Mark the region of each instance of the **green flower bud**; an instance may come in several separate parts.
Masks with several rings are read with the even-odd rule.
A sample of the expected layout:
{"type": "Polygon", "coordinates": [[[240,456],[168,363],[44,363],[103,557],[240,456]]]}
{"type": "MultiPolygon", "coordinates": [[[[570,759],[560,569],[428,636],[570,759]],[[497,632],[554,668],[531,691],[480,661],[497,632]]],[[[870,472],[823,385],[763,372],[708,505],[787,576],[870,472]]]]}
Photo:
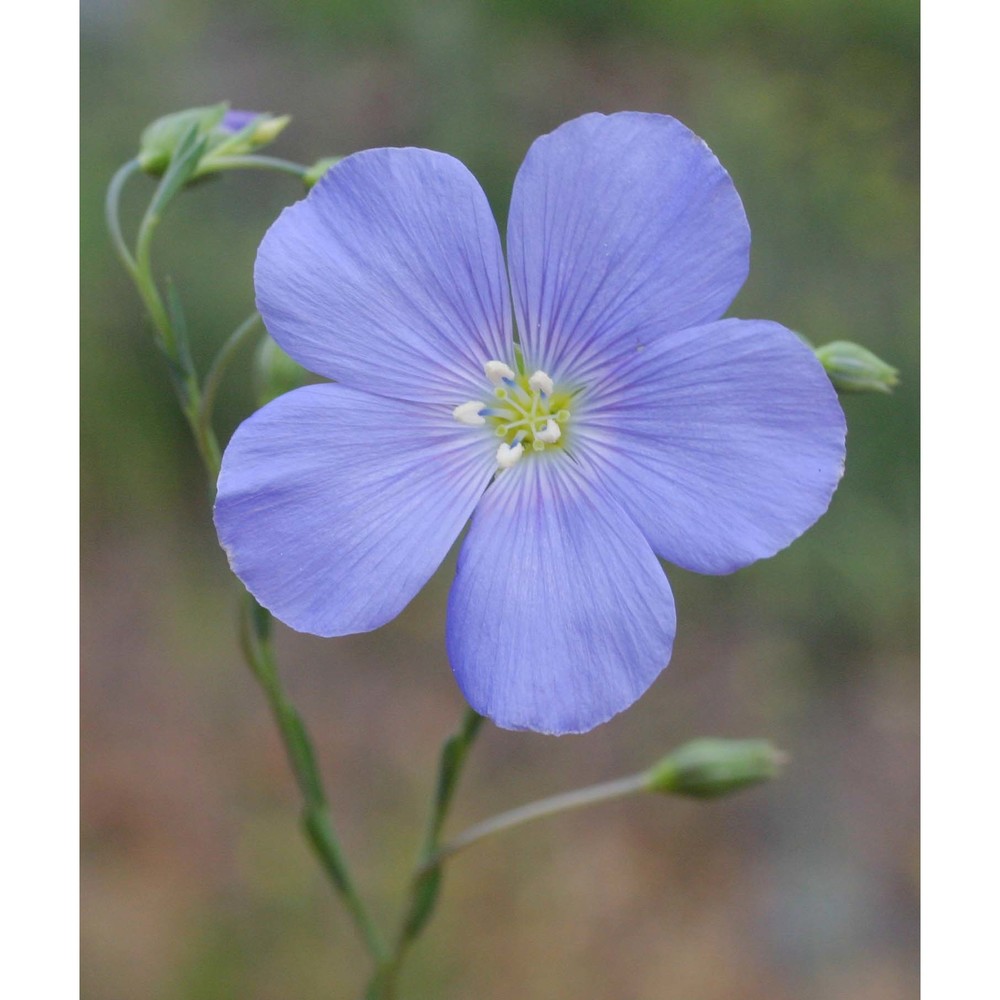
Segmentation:
{"type": "Polygon", "coordinates": [[[841,392],[878,392],[889,394],[898,383],[898,371],[865,348],[852,342],[836,341],[817,348],[815,352],[836,389],[841,392]]]}
{"type": "Polygon", "coordinates": [[[255,111],[227,110],[220,122],[212,131],[208,154],[204,160],[221,159],[225,156],[235,156],[251,153],[275,140],[292,119],[289,115],[277,116],[255,111]]]}
{"type": "Polygon", "coordinates": [[[265,335],[256,351],[254,364],[255,390],[258,407],[262,406],[279,396],[305,384],[309,378],[309,373],[283,351],[269,335],[265,335]]]}
{"type": "Polygon", "coordinates": [[[341,161],[345,157],[339,156],[323,158],[319,160],[310,167],[303,177],[303,181],[307,189],[311,189],[326,173],[330,168],[341,161]]]}
{"type": "Polygon", "coordinates": [[[291,115],[274,116],[267,113],[257,118],[253,129],[250,135],[249,149],[258,149],[274,141],[291,121],[291,115]]]}
{"type": "Polygon", "coordinates": [[[652,791],[702,798],[712,798],[728,794],[775,777],[787,757],[766,740],[735,740],[705,738],[692,741],[676,749],[647,771],[647,788],[652,791]]]}
{"type": "Polygon", "coordinates": [[[152,122],[141,134],[138,160],[143,170],[158,176],[165,172],[179,144],[193,126],[200,136],[208,135],[221,123],[227,111],[228,104],[221,103],[213,106],[194,108],[166,115],[152,122]]]}
{"type": "Polygon", "coordinates": [[[275,140],[291,120],[289,116],[274,116],[268,113],[229,109],[228,103],[224,102],[213,106],[189,109],[168,115],[156,120],[144,130],[140,139],[139,163],[146,172],[159,176],[165,172],[181,142],[193,127],[199,139],[207,139],[205,149],[192,177],[202,176],[213,171],[227,157],[249,154],[275,140]]]}

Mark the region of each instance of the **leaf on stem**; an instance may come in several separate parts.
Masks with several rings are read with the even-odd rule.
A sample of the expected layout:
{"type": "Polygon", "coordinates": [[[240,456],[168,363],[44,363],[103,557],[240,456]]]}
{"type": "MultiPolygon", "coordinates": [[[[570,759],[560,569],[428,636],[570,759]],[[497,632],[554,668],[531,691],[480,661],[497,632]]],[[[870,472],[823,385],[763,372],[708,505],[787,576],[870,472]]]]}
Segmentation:
{"type": "Polygon", "coordinates": [[[440,890],[443,872],[441,865],[438,864],[421,872],[414,881],[410,907],[401,934],[405,942],[412,941],[420,934],[434,910],[440,890]]]}

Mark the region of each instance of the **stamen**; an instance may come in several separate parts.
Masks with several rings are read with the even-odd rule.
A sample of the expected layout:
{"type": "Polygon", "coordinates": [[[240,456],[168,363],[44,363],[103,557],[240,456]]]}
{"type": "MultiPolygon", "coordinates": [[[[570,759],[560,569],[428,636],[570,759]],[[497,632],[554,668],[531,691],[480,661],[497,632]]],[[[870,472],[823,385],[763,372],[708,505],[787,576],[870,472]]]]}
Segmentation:
{"type": "Polygon", "coordinates": [[[484,365],[484,370],[493,390],[488,403],[469,401],[454,408],[453,415],[458,422],[472,426],[491,425],[499,442],[495,456],[500,471],[510,468],[528,451],[539,453],[552,446],[563,446],[571,411],[564,404],[572,399],[572,395],[556,388],[553,380],[544,370],[535,370],[529,377],[526,373],[516,374],[510,366],[500,360],[489,360],[484,365]]]}
{"type": "Polygon", "coordinates": [[[549,395],[552,393],[554,386],[553,380],[544,371],[536,370],[528,380],[530,387],[534,390],[549,395]]]}
{"type": "Polygon", "coordinates": [[[485,403],[474,401],[469,401],[454,408],[453,412],[453,416],[456,421],[471,426],[477,426],[485,424],[486,420],[485,413],[487,412],[485,403]]]}
{"type": "Polygon", "coordinates": [[[496,458],[498,464],[501,470],[505,470],[511,467],[522,457],[524,450],[523,444],[519,443],[512,446],[502,442],[497,449],[496,458]]]}
{"type": "Polygon", "coordinates": [[[559,426],[555,420],[549,418],[546,422],[542,430],[536,430],[534,434],[535,440],[548,444],[556,442],[561,437],[561,431],[559,426]]]}
{"type": "Polygon", "coordinates": [[[501,361],[493,360],[485,362],[484,371],[490,382],[494,385],[498,385],[502,381],[515,379],[516,373],[507,365],[501,361]]]}

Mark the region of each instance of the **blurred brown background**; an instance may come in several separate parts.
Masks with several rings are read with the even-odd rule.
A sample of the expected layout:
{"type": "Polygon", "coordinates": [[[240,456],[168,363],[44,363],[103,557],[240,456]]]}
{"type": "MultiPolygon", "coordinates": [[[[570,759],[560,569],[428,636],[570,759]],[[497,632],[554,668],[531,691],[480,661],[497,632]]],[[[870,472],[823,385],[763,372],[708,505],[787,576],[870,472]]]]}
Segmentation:
{"type": "MultiPolygon", "coordinates": [[[[533,137],[584,111],[645,110],[674,114],[705,138],[736,180],[755,236],[751,276],[731,313],[779,320],[820,343],[845,337],[866,344],[902,370],[896,397],[848,398],[848,472],[826,518],[787,552],[728,578],[702,578],[670,568],[680,627],[672,665],[636,707],[587,736],[557,739],[485,729],[472,756],[450,830],[537,796],[634,771],[692,735],[769,736],[793,757],[782,781],[716,804],[637,799],[547,821],[480,846],[452,863],[440,911],[407,968],[406,998],[753,1000],[888,1000],[916,996],[917,896],[917,4],[908,0],[635,0],[485,0],[257,0],[84,0],[83,7],[83,858],[83,995],[90,1000],[304,1000],[358,997],[368,969],[359,946],[298,835],[295,792],[269,717],[234,642],[237,592],[214,538],[199,468],[134,293],[112,257],[101,223],[102,190],[148,120],[175,109],[218,101],[295,116],[273,152],[306,162],[377,145],[424,145],[458,155],[482,181],[502,224],[517,166],[533,137]]],[[[442,641],[451,561],[397,621],[372,635],[326,641],[280,632],[281,669],[317,740],[343,838],[381,917],[391,917],[419,840],[439,744],[462,714],[442,641]]],[[[235,174],[185,193],[164,225],[156,253],[183,293],[202,365],[252,306],[251,267],[257,242],[280,208],[301,195],[292,177],[235,174]]],[[[224,438],[253,405],[248,355],[227,380],[219,413],[224,438]]],[[[128,216],[151,191],[143,178],[128,199],[128,216]]]]}

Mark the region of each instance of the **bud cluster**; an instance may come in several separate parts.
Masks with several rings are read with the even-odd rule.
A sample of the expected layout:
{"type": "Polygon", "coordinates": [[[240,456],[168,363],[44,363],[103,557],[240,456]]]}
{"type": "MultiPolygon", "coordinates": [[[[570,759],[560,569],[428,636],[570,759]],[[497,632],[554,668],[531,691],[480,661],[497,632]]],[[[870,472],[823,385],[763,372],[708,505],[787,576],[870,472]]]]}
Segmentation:
{"type": "Polygon", "coordinates": [[[165,172],[183,141],[194,131],[197,138],[205,140],[205,147],[193,176],[201,176],[219,169],[225,159],[251,153],[273,141],[291,120],[289,116],[274,116],[268,113],[230,109],[226,102],[215,105],[188,109],[163,116],[148,125],[140,137],[138,162],[144,171],[159,177],[165,172]]]}

